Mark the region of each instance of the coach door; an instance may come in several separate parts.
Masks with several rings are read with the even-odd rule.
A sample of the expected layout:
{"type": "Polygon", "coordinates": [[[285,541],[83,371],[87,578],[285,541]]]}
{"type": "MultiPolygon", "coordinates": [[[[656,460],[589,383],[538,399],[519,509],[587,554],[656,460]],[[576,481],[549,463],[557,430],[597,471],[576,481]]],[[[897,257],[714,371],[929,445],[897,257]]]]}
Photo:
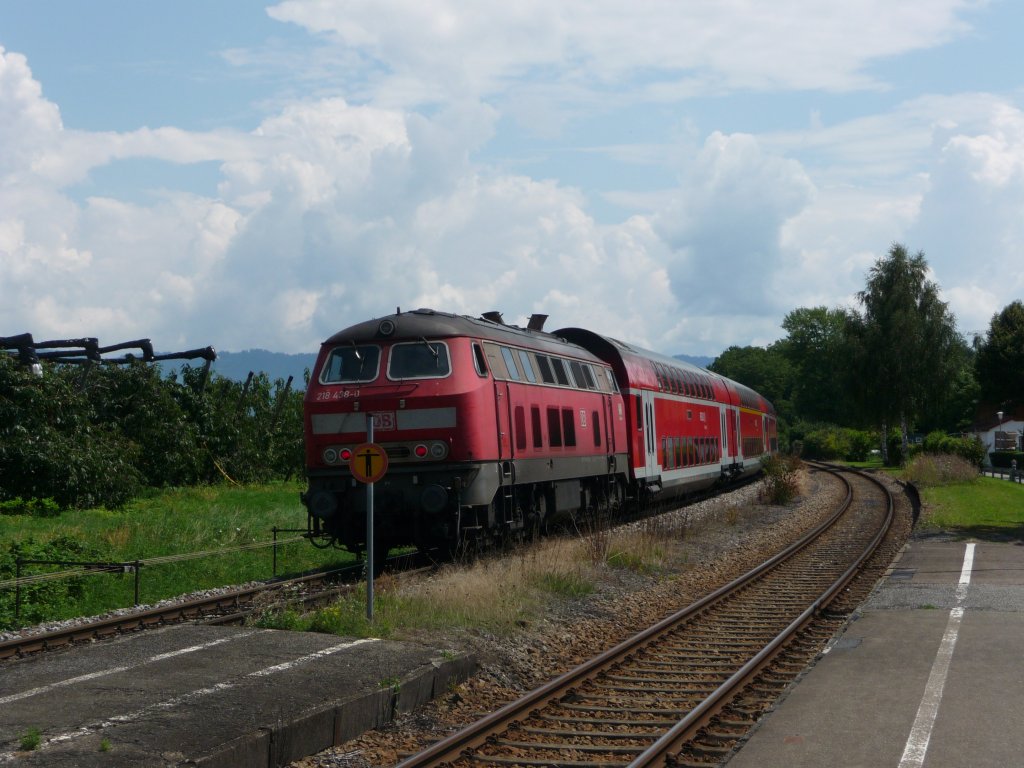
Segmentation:
{"type": "Polygon", "coordinates": [[[499,460],[504,461],[512,459],[511,408],[510,386],[507,382],[495,380],[495,403],[498,431],[498,446],[499,460]]]}
{"type": "Polygon", "coordinates": [[[645,467],[645,476],[657,478],[659,474],[654,402],[654,393],[645,389],[642,393],[643,423],[643,437],[646,456],[645,467]]]}
{"type": "Polygon", "coordinates": [[[604,405],[604,420],[603,425],[605,453],[609,455],[614,455],[616,451],[615,438],[614,408],[612,396],[606,395],[603,397],[604,405]]]}

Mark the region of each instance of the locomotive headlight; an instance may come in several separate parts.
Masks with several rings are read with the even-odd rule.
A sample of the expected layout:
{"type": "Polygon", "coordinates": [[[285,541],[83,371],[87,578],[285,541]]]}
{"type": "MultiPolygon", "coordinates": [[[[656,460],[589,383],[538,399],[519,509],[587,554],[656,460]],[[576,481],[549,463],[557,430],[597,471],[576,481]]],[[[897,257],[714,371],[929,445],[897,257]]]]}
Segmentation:
{"type": "Polygon", "coordinates": [[[338,451],[334,448],[328,448],[323,451],[323,459],[326,464],[333,464],[337,463],[338,459],[338,451]]]}
{"type": "Polygon", "coordinates": [[[440,442],[435,442],[430,445],[430,454],[433,459],[439,460],[445,458],[448,452],[448,447],[446,443],[440,442]]]}

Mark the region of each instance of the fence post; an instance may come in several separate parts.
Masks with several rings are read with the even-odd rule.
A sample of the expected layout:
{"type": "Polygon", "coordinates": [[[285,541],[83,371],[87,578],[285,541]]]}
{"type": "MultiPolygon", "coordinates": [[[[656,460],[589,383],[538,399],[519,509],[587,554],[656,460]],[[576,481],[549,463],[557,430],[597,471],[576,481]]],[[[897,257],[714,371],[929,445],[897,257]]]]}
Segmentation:
{"type": "Polygon", "coordinates": [[[15,561],[16,566],[15,605],[15,619],[20,620],[21,587],[20,583],[22,563],[22,558],[18,557],[15,561]]]}
{"type": "Polygon", "coordinates": [[[140,587],[141,561],[137,560],[133,563],[135,573],[134,584],[134,606],[138,606],[140,601],[140,587]]]}
{"type": "Polygon", "coordinates": [[[273,539],[273,558],[272,575],[276,578],[277,570],[277,551],[278,547],[277,542],[277,537],[278,529],[276,525],[272,527],[273,539]]]}

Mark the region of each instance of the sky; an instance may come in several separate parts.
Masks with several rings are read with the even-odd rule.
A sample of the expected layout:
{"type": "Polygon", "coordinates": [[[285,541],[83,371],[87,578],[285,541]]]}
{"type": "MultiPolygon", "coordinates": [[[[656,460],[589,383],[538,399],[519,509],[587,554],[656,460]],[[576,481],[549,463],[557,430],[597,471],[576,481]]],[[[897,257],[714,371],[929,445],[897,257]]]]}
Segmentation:
{"type": "Polygon", "coordinates": [[[578,325],[668,354],[716,355],[730,346],[766,345],[785,335],[781,320],[796,307],[855,307],[870,268],[896,241],[924,254],[963,334],[984,333],[995,313],[1024,293],[1024,4],[1005,0],[684,0],[522,0],[512,3],[392,0],[177,0],[173,4],[132,0],[0,0],[0,336],[30,332],[38,339],[96,336],[102,345],[148,336],[159,351],[201,347],[307,352],[344,327],[402,309],[423,307],[475,316],[493,309],[520,325],[533,313],[549,314],[547,329],[578,325]]]}

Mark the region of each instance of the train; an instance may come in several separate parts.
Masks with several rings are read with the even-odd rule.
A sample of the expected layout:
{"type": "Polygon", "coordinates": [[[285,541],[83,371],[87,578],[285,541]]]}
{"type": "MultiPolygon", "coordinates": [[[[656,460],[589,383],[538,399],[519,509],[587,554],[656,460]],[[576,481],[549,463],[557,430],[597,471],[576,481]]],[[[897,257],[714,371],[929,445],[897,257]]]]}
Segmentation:
{"type": "Polygon", "coordinates": [[[556,522],[602,515],[613,517],[644,505],[670,503],[711,487],[749,477],[760,470],[762,458],[778,450],[776,414],[770,402],[749,387],[701,368],[580,327],[544,332],[547,315],[532,315],[525,327],[506,323],[498,311],[472,317],[422,308],[360,322],[333,335],[322,344],[304,396],[304,439],[308,488],[300,496],[307,510],[310,539],[361,554],[367,549],[366,507],[368,486],[353,475],[354,451],[365,442],[372,422],[374,440],[387,454],[387,472],[374,483],[374,554],[378,564],[389,549],[408,545],[451,552],[461,547],[483,548],[503,541],[533,537],[556,522]]]}

